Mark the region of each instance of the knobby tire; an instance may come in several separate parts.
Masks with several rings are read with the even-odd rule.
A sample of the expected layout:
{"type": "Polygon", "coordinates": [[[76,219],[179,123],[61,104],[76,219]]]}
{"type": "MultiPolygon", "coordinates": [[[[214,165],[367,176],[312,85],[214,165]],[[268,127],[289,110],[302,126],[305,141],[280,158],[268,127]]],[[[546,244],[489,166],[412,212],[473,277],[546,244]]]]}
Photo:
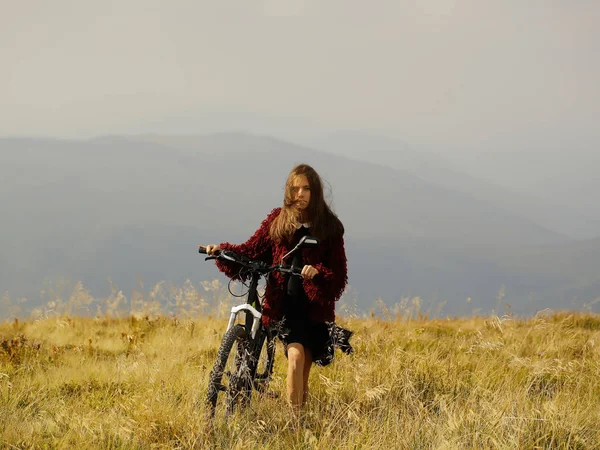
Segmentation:
{"type": "Polygon", "coordinates": [[[247,365],[244,360],[247,360],[248,338],[244,326],[237,324],[225,333],[221,344],[212,370],[210,374],[206,402],[211,410],[211,415],[214,416],[216,408],[218,397],[220,391],[225,391],[227,398],[227,414],[233,413],[233,408],[239,394],[238,390],[240,386],[238,374],[231,374],[228,385],[224,386],[222,383],[224,372],[229,356],[233,348],[234,344],[237,344],[235,359],[235,371],[238,372],[242,365],[247,365]]]}

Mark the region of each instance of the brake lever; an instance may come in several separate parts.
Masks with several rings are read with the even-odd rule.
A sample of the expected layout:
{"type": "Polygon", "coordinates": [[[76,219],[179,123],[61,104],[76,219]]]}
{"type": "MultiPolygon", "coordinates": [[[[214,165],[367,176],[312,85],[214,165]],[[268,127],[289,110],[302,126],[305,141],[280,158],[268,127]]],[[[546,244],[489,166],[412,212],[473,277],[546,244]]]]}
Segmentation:
{"type": "Polygon", "coordinates": [[[205,261],[212,260],[214,260],[218,258],[215,256],[209,256],[205,258],[205,261]]]}

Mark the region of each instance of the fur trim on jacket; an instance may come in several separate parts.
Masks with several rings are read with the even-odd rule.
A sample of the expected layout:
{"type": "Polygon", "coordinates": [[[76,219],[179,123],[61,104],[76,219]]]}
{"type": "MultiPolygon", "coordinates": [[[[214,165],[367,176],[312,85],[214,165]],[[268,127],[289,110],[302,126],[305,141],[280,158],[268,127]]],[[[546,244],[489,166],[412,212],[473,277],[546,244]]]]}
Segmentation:
{"type": "MultiPolygon", "coordinates": [[[[341,296],[347,284],[347,261],[345,252],[343,235],[322,240],[317,248],[302,250],[303,261],[304,265],[312,265],[319,272],[312,280],[304,279],[303,286],[309,300],[308,309],[308,316],[314,323],[323,322],[333,322],[335,318],[335,303],[341,296]]],[[[272,240],[269,234],[271,223],[279,214],[282,208],[275,208],[266,218],[255,233],[245,243],[237,245],[225,242],[220,244],[221,249],[229,250],[252,259],[259,259],[270,265],[279,263],[284,255],[291,249],[287,243],[278,244],[272,240]]],[[[274,271],[269,277],[265,292],[262,315],[263,324],[267,327],[281,320],[285,293],[285,275],[274,271]]],[[[244,279],[239,275],[240,265],[216,260],[217,268],[230,278],[238,280],[244,279]]]]}

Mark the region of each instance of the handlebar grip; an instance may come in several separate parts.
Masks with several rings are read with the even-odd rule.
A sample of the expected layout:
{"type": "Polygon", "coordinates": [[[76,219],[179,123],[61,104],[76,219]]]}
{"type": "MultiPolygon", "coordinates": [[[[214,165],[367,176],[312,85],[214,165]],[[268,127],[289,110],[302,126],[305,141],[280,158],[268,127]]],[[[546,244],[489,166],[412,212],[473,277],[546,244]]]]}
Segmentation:
{"type": "MultiPolygon", "coordinates": [[[[207,254],[207,248],[204,246],[202,246],[200,245],[198,250],[200,254],[207,254]]],[[[212,256],[217,256],[221,254],[221,250],[216,250],[213,254],[212,256]]]]}

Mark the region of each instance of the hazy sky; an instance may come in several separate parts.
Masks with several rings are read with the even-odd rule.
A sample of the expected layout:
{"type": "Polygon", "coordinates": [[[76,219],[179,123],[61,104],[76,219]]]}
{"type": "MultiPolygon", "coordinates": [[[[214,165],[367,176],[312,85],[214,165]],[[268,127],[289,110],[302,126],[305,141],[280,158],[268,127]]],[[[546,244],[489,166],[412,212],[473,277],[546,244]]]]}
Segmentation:
{"type": "Polygon", "coordinates": [[[166,132],[178,133],[245,128],[260,132],[294,133],[341,129],[358,129],[379,132],[410,142],[446,148],[500,147],[525,138],[533,147],[558,140],[592,146],[600,142],[597,122],[600,115],[600,3],[596,0],[461,0],[367,1],[363,0],[173,1],[138,0],[100,1],[0,1],[0,135],[92,136],[108,133],[166,132]]]}

